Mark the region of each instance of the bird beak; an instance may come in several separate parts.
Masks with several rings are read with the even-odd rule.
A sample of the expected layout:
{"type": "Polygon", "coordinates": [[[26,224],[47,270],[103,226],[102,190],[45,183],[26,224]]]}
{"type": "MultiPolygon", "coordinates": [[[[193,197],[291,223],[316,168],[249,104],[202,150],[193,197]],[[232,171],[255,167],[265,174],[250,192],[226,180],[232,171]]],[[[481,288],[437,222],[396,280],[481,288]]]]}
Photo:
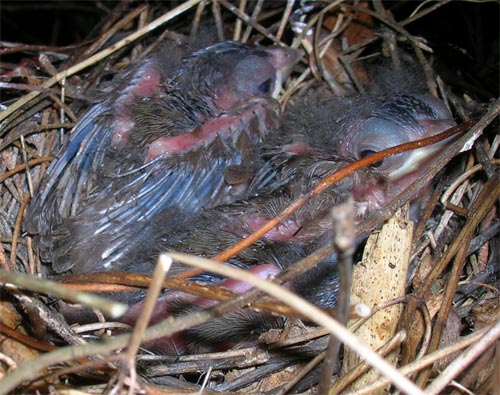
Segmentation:
{"type": "Polygon", "coordinates": [[[281,88],[282,84],[290,74],[292,70],[296,63],[297,64],[301,57],[301,53],[297,50],[290,48],[280,47],[276,46],[276,47],[267,48],[264,50],[272,56],[270,61],[276,70],[276,81],[273,93],[272,94],[273,98],[277,97],[281,88]]]}
{"type": "MultiPolygon", "coordinates": [[[[393,180],[398,179],[417,170],[422,173],[427,169],[426,162],[431,163],[433,157],[439,153],[443,148],[447,144],[455,138],[453,136],[431,145],[416,149],[410,152],[404,165],[398,168],[389,174],[389,179],[393,180]]],[[[423,137],[429,137],[440,133],[452,127],[456,126],[456,122],[451,119],[446,120],[420,121],[419,123],[424,124],[424,129],[428,131],[423,137]]]]}

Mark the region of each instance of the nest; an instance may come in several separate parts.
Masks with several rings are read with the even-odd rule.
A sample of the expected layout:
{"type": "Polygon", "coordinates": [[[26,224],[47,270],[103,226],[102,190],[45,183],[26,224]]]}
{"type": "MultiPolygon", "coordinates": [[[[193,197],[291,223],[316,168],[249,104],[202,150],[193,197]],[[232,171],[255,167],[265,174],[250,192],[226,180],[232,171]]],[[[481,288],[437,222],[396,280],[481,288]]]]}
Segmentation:
{"type": "MultiPolygon", "coordinates": [[[[184,2],[116,5],[89,40],[68,47],[5,45],[0,51],[12,61],[3,65],[0,146],[2,172],[0,188],[1,270],[0,393],[67,393],[75,389],[89,393],[222,393],[292,393],[297,391],[368,394],[382,393],[392,386],[408,393],[419,394],[417,387],[408,387],[403,375],[430,394],[471,392],[485,394],[495,392],[494,375],[499,373],[493,345],[500,335],[499,318],[498,206],[499,196],[498,147],[500,140],[491,125],[498,125],[499,103],[484,103],[486,97],[450,87],[432,72],[433,51],[424,39],[411,35],[405,26],[426,17],[446,2],[416,9],[412,15],[399,20],[380,2],[315,2],[211,1],[192,0],[184,2]],[[349,330],[331,319],[329,312],[314,310],[268,284],[255,284],[260,290],[237,297],[178,279],[154,280],[147,276],[126,275],[90,284],[84,279],[68,290],[54,293],[54,284],[39,278],[45,271],[28,235],[22,233],[22,222],[26,207],[53,156],[90,102],[87,93],[104,81],[111,71],[120,71],[152,51],[165,39],[196,37],[207,17],[215,27],[209,31],[219,40],[232,39],[258,45],[280,44],[302,49],[302,60],[279,98],[283,106],[304,94],[311,86],[320,86],[338,96],[366,90],[365,63],[374,57],[387,57],[398,63],[398,43],[415,54],[424,69],[429,92],[444,99],[461,125],[456,128],[462,135],[415,184],[382,209],[366,218],[354,232],[360,235],[374,230],[366,245],[361,264],[354,267],[349,330]],[[126,286],[145,287],[154,298],[162,287],[173,288],[224,301],[215,308],[168,321],[162,328],[135,327],[131,337],[124,336],[122,326],[104,318],[96,326],[68,325],[54,307],[57,298],[78,298],[82,290],[115,291],[126,286]],[[271,332],[260,338],[260,346],[238,347],[226,352],[177,356],[154,355],[139,349],[141,335],[169,334],[246,306],[290,317],[282,332],[271,332]],[[409,222],[406,204],[417,191],[434,178],[439,178],[417,225],[409,222]],[[343,368],[337,369],[339,341],[345,345],[339,357],[343,368]],[[379,350],[378,359],[366,346],[379,350]],[[277,298],[270,302],[263,294],[267,293],[277,298]],[[372,310],[368,318],[363,303],[372,310]]],[[[297,263],[285,277],[314,266],[332,247],[340,250],[349,267],[352,256],[339,240],[297,263]]],[[[97,300],[103,311],[112,312],[116,304],[97,300]]],[[[346,308],[345,289],[341,291],[339,311],[346,308]]],[[[204,265],[193,258],[178,257],[193,265],[204,265]]],[[[232,256],[233,250],[218,257],[222,260],[232,256]]]]}

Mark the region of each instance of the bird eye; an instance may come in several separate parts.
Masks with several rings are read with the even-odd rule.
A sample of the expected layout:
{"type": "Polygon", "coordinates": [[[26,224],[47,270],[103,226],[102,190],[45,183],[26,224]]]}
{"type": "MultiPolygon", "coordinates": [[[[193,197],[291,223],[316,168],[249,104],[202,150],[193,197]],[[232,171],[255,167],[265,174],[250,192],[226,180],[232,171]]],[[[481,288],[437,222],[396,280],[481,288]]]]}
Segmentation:
{"type": "MultiPolygon", "coordinates": [[[[376,151],[370,150],[364,150],[360,152],[359,157],[361,159],[372,155],[377,152],[376,151]]],[[[376,168],[380,167],[382,165],[382,161],[380,161],[370,165],[371,167],[376,168]]]]}
{"type": "Polygon", "coordinates": [[[369,156],[373,155],[376,152],[372,150],[365,150],[361,152],[360,151],[359,157],[360,155],[360,159],[362,159],[369,156]]]}
{"type": "Polygon", "coordinates": [[[272,80],[273,79],[269,78],[266,80],[258,86],[258,91],[262,93],[269,93],[271,89],[272,81],[272,80]]]}

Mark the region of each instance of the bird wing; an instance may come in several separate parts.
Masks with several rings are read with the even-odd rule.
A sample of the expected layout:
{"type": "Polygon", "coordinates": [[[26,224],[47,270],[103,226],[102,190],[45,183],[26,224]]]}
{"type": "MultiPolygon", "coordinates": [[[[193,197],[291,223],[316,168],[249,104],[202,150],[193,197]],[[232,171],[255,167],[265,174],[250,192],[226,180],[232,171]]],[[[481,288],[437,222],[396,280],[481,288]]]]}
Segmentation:
{"type": "Polygon", "coordinates": [[[93,175],[106,152],[111,136],[110,122],[107,116],[109,108],[103,104],[97,104],[82,116],[80,121],[72,132],[71,139],[59,158],[53,161],[49,167],[39,188],[39,192],[34,196],[27,213],[25,223],[25,229],[32,234],[39,234],[42,257],[48,253],[47,249],[50,245],[50,235],[53,224],[59,224],[66,218],[76,213],[81,202],[91,191],[93,184],[93,175]]]}
{"type": "MultiPolygon", "coordinates": [[[[137,249],[142,249],[144,243],[152,244],[151,250],[155,250],[154,245],[158,243],[162,232],[174,231],[179,221],[184,221],[205,207],[224,203],[226,191],[224,179],[224,169],[229,165],[241,163],[241,155],[235,151],[222,150],[212,147],[223,143],[217,139],[209,149],[202,148],[187,158],[181,156],[164,160],[157,160],[151,167],[145,166],[104,180],[108,185],[100,187],[83,202],[79,211],[53,229],[53,267],[58,273],[71,269],[76,272],[120,270],[127,270],[126,264],[130,261],[122,258],[137,249]],[[154,235],[160,226],[162,231],[154,235]]],[[[148,255],[148,264],[152,265],[151,258],[148,255]]]]}

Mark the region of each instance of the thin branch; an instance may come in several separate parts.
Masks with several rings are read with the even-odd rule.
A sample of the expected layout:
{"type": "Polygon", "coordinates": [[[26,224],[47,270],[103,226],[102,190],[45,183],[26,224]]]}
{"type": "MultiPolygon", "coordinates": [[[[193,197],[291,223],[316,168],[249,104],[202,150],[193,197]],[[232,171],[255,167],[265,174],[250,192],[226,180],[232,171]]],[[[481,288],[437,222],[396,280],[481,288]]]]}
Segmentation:
{"type": "Polygon", "coordinates": [[[46,279],[41,279],[34,276],[0,270],[0,281],[4,283],[10,283],[22,288],[24,288],[34,292],[38,292],[74,303],[80,303],[90,307],[98,308],[111,317],[118,317],[124,314],[128,307],[127,305],[109,300],[95,295],[79,292],[72,289],[68,288],[62,284],[46,279]]]}
{"type": "MultiPolygon", "coordinates": [[[[137,40],[151,31],[159,27],[179,15],[185,12],[203,0],[188,0],[182,4],[153,21],[144,27],[131,34],[125,38],[105,49],[90,57],[84,61],[61,72],[51,78],[42,85],[43,88],[48,88],[60,81],[104,59],[113,53],[137,40]]],[[[33,92],[21,98],[5,110],[0,113],[0,122],[17,110],[38,96],[42,92],[33,92]]],[[[0,128],[1,133],[2,128],[0,128]]]]}
{"type": "Polygon", "coordinates": [[[168,253],[170,257],[185,264],[191,265],[206,271],[210,271],[223,276],[240,279],[266,293],[281,300],[303,314],[308,315],[315,323],[324,327],[330,331],[330,334],[338,338],[347,346],[354,350],[362,358],[380,373],[390,379],[395,386],[406,393],[412,395],[424,395],[423,391],[408,379],[398,373],[397,370],[367,346],[360,342],[349,330],[318,308],[295,294],[275,284],[260,278],[252,274],[247,271],[224,265],[214,265],[213,261],[202,258],[179,253],[168,253]]]}

